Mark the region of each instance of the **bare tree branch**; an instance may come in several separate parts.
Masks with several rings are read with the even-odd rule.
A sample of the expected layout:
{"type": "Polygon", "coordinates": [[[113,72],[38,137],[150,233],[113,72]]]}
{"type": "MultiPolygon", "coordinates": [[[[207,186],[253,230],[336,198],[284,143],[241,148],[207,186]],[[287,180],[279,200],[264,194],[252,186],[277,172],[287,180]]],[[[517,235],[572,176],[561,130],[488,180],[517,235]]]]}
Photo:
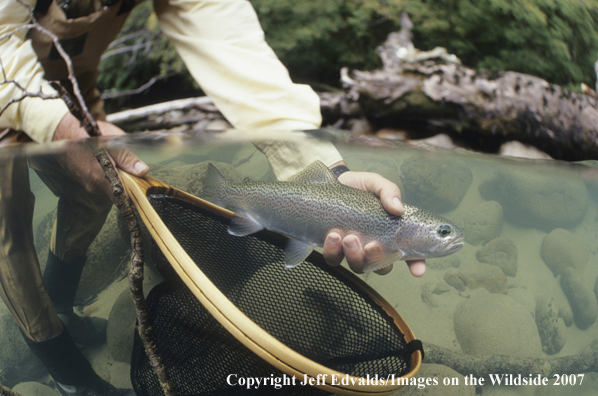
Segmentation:
{"type": "Polygon", "coordinates": [[[139,94],[143,92],[148,89],[158,81],[168,78],[177,74],[175,72],[171,72],[164,75],[158,75],[153,77],[146,83],[139,87],[135,89],[123,91],[102,93],[101,98],[105,100],[108,99],[112,99],[139,94]]]}
{"type": "MultiPolygon", "coordinates": [[[[43,93],[41,88],[37,93],[28,92],[26,88],[21,85],[20,83],[13,79],[7,79],[5,69],[1,59],[0,60],[0,71],[2,75],[2,81],[0,81],[0,85],[7,84],[12,84],[23,93],[20,97],[12,99],[0,109],[0,117],[8,107],[13,104],[21,101],[28,97],[38,97],[44,99],[58,99],[58,95],[47,95],[43,93]]],[[[0,41],[2,40],[0,37],[0,41]]]]}
{"type": "MultiPolygon", "coordinates": [[[[144,28],[129,34],[117,39],[111,43],[108,47],[108,51],[126,42],[131,39],[135,38],[140,35],[146,36],[150,35],[150,32],[146,29],[144,28]]],[[[109,51],[102,56],[102,60],[106,55],[110,53],[109,51]]],[[[156,35],[152,35],[152,41],[155,36],[156,35]]]]}
{"type": "Polygon", "coordinates": [[[142,43],[136,43],[132,45],[128,46],[121,47],[117,49],[104,53],[101,58],[103,60],[112,56],[128,52],[133,52],[135,53],[139,51],[139,49],[144,49],[147,51],[152,46],[153,40],[142,43]]]}

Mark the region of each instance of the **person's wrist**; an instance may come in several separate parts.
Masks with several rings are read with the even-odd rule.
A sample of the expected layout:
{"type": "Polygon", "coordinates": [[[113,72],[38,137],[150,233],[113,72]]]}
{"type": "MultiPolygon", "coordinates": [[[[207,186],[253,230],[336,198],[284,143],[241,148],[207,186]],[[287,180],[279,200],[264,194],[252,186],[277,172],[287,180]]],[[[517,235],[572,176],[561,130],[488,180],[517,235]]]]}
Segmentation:
{"type": "Polygon", "coordinates": [[[62,119],[57,126],[53,136],[52,141],[65,140],[75,140],[88,138],[89,136],[81,126],[80,122],[75,116],[68,112],[62,119]]]}

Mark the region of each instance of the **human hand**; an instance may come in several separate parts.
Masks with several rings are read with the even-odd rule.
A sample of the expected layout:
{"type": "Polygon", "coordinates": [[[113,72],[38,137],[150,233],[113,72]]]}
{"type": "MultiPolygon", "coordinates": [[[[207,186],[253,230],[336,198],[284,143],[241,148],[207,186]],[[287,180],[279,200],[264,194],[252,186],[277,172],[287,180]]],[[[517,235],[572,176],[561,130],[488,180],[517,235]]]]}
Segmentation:
{"type": "MultiPolygon", "coordinates": [[[[377,242],[371,242],[363,246],[357,235],[342,235],[334,230],[328,234],[324,245],[323,254],[328,264],[335,266],[340,265],[344,256],[352,270],[357,273],[362,273],[368,256],[383,255],[385,254],[381,245],[377,242]]],[[[400,190],[396,184],[378,174],[369,172],[354,172],[350,171],[339,175],[339,181],[345,185],[374,193],[379,197],[385,209],[390,213],[396,215],[403,215],[404,209],[401,200],[400,190]]],[[[423,276],[426,268],[425,260],[412,260],[407,262],[412,275],[418,277],[423,276]]],[[[389,273],[394,266],[390,265],[375,272],[381,275],[389,273]]]]}
{"type": "MultiPolygon", "coordinates": [[[[98,194],[105,193],[113,199],[112,190],[99,163],[89,148],[76,145],[66,152],[56,155],[57,160],[65,170],[71,174],[73,178],[83,185],[87,191],[98,194]]],[[[144,176],[149,170],[147,165],[128,149],[109,150],[113,165],[129,173],[139,177],[144,176]]],[[[67,113],[57,127],[53,137],[53,141],[64,140],[76,141],[90,137],[80,123],[71,113],[67,113]]],[[[98,127],[102,136],[117,136],[126,134],[121,129],[112,124],[102,121],[98,121],[98,127]]]]}

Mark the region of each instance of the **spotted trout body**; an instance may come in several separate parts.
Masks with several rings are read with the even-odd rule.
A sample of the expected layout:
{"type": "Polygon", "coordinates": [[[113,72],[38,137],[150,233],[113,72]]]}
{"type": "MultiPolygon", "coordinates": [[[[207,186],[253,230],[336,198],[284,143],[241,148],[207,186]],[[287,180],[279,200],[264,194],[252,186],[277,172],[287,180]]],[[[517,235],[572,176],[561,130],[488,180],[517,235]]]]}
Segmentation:
{"type": "Polygon", "coordinates": [[[207,185],[204,191],[207,199],[242,216],[233,218],[228,233],[239,236],[249,235],[264,228],[291,237],[286,249],[286,265],[291,268],[302,262],[316,246],[322,246],[328,233],[334,229],[343,234],[354,234],[358,236],[363,246],[372,241],[380,243],[385,253],[383,258],[366,262],[365,271],[377,270],[399,259],[422,259],[442,256],[458,250],[463,244],[463,232],[447,220],[412,206],[405,205],[405,214],[401,216],[392,215],[384,209],[378,197],[371,193],[349,187],[341,184],[325,165],[317,161],[287,182],[259,182],[248,180],[235,184],[227,182],[214,166],[209,165],[207,185]]]}

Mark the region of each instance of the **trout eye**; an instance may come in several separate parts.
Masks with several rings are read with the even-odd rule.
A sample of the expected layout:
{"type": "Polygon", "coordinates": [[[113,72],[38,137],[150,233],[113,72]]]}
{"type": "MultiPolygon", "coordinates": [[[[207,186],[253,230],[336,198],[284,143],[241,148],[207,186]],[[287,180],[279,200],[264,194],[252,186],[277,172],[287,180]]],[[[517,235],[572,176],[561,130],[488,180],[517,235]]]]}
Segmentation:
{"type": "Polygon", "coordinates": [[[443,238],[449,236],[451,233],[451,227],[447,224],[441,224],[437,229],[437,234],[443,238]]]}

